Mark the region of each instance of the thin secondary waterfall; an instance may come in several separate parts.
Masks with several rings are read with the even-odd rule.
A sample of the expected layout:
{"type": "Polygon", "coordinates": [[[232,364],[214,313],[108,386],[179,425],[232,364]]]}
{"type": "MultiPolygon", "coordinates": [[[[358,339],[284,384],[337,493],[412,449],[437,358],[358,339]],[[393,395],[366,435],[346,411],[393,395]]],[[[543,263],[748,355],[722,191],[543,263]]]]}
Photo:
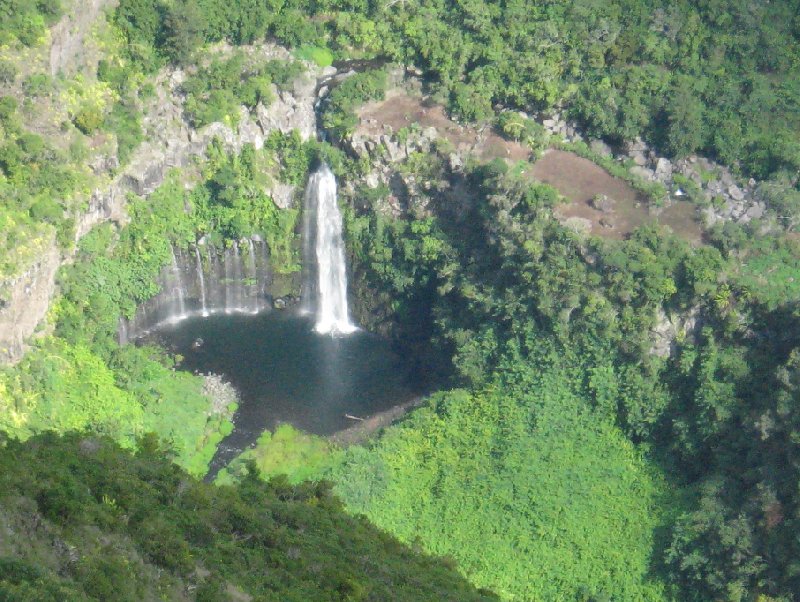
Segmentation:
{"type": "Polygon", "coordinates": [[[203,272],[203,268],[200,254],[198,246],[195,246],[196,269],[196,273],[199,281],[201,302],[201,311],[203,316],[208,316],[209,314],[207,308],[206,293],[205,280],[203,272]]]}
{"type": "Polygon", "coordinates": [[[223,279],[224,291],[224,305],[226,313],[231,313],[232,309],[231,296],[231,278],[230,269],[229,254],[225,253],[223,257],[224,281],[223,279]]]}
{"type": "Polygon", "coordinates": [[[175,316],[177,320],[183,319],[186,315],[184,292],[184,288],[181,276],[181,270],[178,264],[175,254],[174,249],[171,249],[172,255],[171,254],[172,266],[171,265],[174,282],[174,290],[176,294],[175,296],[177,300],[177,315],[175,316]]]}
{"type": "Polygon", "coordinates": [[[261,240],[244,239],[224,249],[214,247],[211,243],[197,244],[188,249],[173,248],[171,259],[164,268],[158,279],[161,290],[158,294],[138,307],[135,316],[119,328],[120,341],[132,340],[146,333],[165,325],[174,325],[192,316],[207,316],[218,313],[237,314],[255,314],[268,308],[269,292],[272,280],[269,264],[269,249],[261,240]]]}
{"type": "Polygon", "coordinates": [[[307,273],[304,294],[304,309],[314,312],[316,317],[315,331],[321,334],[348,334],[358,329],[349,319],[347,299],[347,281],[344,248],[342,237],[342,218],[338,207],[335,176],[327,165],[323,164],[310,178],[305,192],[304,241],[305,262],[307,273]]]}

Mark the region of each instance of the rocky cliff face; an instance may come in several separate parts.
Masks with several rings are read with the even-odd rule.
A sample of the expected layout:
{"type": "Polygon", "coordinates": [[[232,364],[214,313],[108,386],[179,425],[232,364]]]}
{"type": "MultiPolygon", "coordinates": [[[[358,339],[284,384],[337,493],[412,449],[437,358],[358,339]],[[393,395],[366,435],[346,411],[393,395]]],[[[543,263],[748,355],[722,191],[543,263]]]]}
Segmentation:
{"type": "MultiPolygon", "coordinates": [[[[105,186],[92,191],[88,209],[77,220],[77,238],[81,237],[99,223],[107,220],[125,221],[125,199],[130,192],[139,196],[147,196],[160,186],[171,169],[186,167],[197,157],[204,157],[212,140],[218,139],[227,152],[240,152],[244,145],[251,144],[257,149],[262,148],[266,137],[275,130],[287,133],[297,129],[304,141],[315,135],[315,116],[314,112],[316,73],[308,72],[298,77],[288,90],[273,90],[275,101],[268,106],[258,105],[253,115],[242,106],[238,127],[233,128],[221,123],[214,123],[197,130],[193,129],[184,116],[181,86],[187,76],[182,70],[167,70],[156,81],[157,96],[143,120],[146,140],[135,152],[128,166],[105,186]]],[[[275,59],[290,60],[289,51],[276,46],[264,45],[250,50],[264,60],[275,59]]],[[[293,191],[277,183],[272,193],[280,207],[287,207],[291,201],[293,191]]],[[[113,156],[109,161],[114,164],[113,156]]]]}
{"type": "Polygon", "coordinates": [[[53,291],[56,272],[60,264],[60,254],[54,239],[51,237],[46,246],[43,254],[21,275],[2,284],[4,291],[4,300],[0,306],[0,364],[17,360],[23,353],[26,339],[34,332],[37,326],[48,310],[53,291]]]}
{"type": "Polygon", "coordinates": [[[61,73],[71,75],[82,70],[96,72],[98,58],[95,46],[91,39],[91,29],[98,19],[103,10],[110,8],[117,4],[116,0],[75,0],[69,5],[64,6],[64,17],[50,30],[51,40],[49,56],[50,72],[53,77],[61,73]]]}
{"type": "MultiPolygon", "coordinates": [[[[227,152],[239,152],[246,143],[261,149],[266,138],[274,129],[287,133],[296,128],[304,140],[314,136],[316,125],[314,107],[318,73],[309,66],[309,71],[296,79],[288,90],[273,90],[276,100],[269,106],[259,106],[252,114],[242,106],[239,124],[235,129],[216,122],[198,130],[193,129],[184,116],[183,99],[180,86],[186,77],[182,70],[165,70],[155,81],[157,94],[142,120],[147,139],[134,153],[127,167],[119,171],[116,156],[95,157],[91,166],[102,183],[90,193],[85,210],[76,216],[76,242],[98,224],[109,220],[119,223],[127,221],[126,204],[129,193],[146,197],[159,187],[172,168],[189,166],[195,158],[204,156],[213,139],[219,139],[227,152]]],[[[45,316],[55,291],[55,275],[62,259],[53,240],[44,255],[12,281],[0,282],[5,302],[0,308],[0,363],[16,362],[24,351],[24,343],[45,316]]],[[[79,57],[88,26],[109,2],[102,0],[80,3],[80,9],[54,27],[50,66],[57,71],[67,68],[79,57]]],[[[246,50],[260,58],[290,60],[289,52],[281,47],[266,44],[246,50]]],[[[285,208],[293,202],[294,188],[276,183],[272,193],[278,205],[285,208]]]]}

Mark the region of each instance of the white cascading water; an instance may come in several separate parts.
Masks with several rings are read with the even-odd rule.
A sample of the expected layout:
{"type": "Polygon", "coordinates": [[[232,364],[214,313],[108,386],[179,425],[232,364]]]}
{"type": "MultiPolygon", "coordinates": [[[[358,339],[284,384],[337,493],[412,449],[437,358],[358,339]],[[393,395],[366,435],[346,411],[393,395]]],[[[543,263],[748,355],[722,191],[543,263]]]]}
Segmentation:
{"type": "Polygon", "coordinates": [[[349,320],[347,297],[347,281],[344,248],[342,237],[342,217],[338,207],[335,176],[327,165],[323,164],[310,178],[305,193],[304,237],[306,257],[307,273],[313,275],[314,271],[309,269],[313,259],[317,279],[309,278],[305,292],[304,309],[314,312],[316,317],[315,332],[322,334],[345,334],[354,332],[358,328],[349,320]],[[313,247],[313,258],[310,256],[313,247]]]}
{"type": "Polygon", "coordinates": [[[201,312],[204,317],[210,315],[207,309],[206,296],[206,292],[205,281],[203,271],[202,263],[198,246],[194,247],[196,262],[196,273],[199,280],[201,300],[201,312]]]}
{"type": "Polygon", "coordinates": [[[180,321],[186,317],[186,312],[184,294],[184,288],[181,276],[181,271],[178,265],[174,250],[171,247],[171,269],[174,281],[174,290],[177,301],[177,312],[174,312],[174,321],[180,321]]]}

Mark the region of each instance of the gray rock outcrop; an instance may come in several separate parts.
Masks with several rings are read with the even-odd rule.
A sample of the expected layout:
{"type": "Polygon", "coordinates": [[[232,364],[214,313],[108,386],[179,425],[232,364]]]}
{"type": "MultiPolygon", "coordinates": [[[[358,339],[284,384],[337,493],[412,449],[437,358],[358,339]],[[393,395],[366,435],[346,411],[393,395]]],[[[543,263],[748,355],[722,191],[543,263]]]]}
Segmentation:
{"type": "MultiPolygon", "coordinates": [[[[161,185],[172,168],[189,166],[194,157],[204,157],[213,139],[219,139],[227,152],[240,152],[246,143],[261,148],[270,132],[277,130],[287,133],[296,128],[304,140],[315,135],[315,116],[314,112],[316,72],[302,75],[294,82],[290,91],[276,92],[274,103],[268,107],[259,105],[253,115],[242,106],[238,127],[232,128],[222,123],[214,123],[198,130],[192,128],[184,113],[181,85],[186,75],[180,70],[168,70],[161,73],[155,83],[156,95],[142,119],[146,141],[135,150],[127,166],[119,173],[109,176],[89,194],[86,207],[75,215],[77,241],[97,225],[109,220],[121,223],[127,222],[126,203],[129,193],[147,197],[161,185]]],[[[29,267],[17,278],[0,283],[8,301],[0,309],[0,363],[17,361],[24,351],[24,343],[44,317],[55,292],[55,274],[61,260],[54,240],[46,254],[29,267]]],[[[80,45],[78,40],[59,44],[57,50],[51,50],[51,66],[58,71],[80,45]]],[[[289,52],[281,47],[266,44],[245,50],[265,60],[272,58],[289,59],[289,52]]],[[[285,208],[294,202],[294,188],[276,183],[271,191],[278,205],[285,208]]],[[[101,8],[109,3],[102,0],[94,0],[81,6],[81,18],[96,18],[101,8]]],[[[94,172],[117,169],[116,156],[99,158],[94,172]]]]}
{"type": "Polygon", "coordinates": [[[97,67],[96,57],[88,57],[87,48],[92,25],[97,22],[98,18],[103,10],[115,4],[115,0],[76,0],[70,4],[64,7],[64,16],[51,28],[50,33],[51,44],[49,53],[50,73],[54,77],[60,73],[71,75],[84,68],[90,70],[97,67]]]}
{"type": "Polygon", "coordinates": [[[47,311],[53,294],[56,271],[60,265],[60,255],[54,236],[46,244],[44,253],[22,274],[11,280],[2,283],[3,293],[3,302],[0,306],[0,364],[18,360],[24,351],[26,339],[32,334],[47,311]]]}
{"type": "Polygon", "coordinates": [[[652,342],[650,353],[660,357],[667,357],[671,354],[674,343],[678,340],[693,337],[699,325],[699,309],[695,307],[682,314],[668,315],[664,312],[663,308],[659,306],[656,315],[656,323],[650,331],[650,337],[652,342]]]}

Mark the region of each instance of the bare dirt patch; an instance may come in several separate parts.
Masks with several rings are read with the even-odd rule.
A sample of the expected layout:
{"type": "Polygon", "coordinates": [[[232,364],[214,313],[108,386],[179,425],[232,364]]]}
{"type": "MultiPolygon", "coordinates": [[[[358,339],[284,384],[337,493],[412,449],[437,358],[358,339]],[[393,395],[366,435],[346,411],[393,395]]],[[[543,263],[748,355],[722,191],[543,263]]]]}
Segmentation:
{"type": "Polygon", "coordinates": [[[512,161],[527,160],[530,156],[530,151],[521,144],[505,140],[491,130],[489,126],[477,127],[460,125],[447,116],[442,106],[433,103],[421,97],[411,96],[399,89],[388,92],[386,100],[365,104],[358,113],[361,121],[358,129],[359,133],[375,136],[386,132],[389,127],[394,133],[403,128],[409,128],[415,125],[421,129],[432,127],[436,129],[439,136],[446,139],[458,153],[472,154],[481,161],[487,161],[497,158],[507,159],[512,161]]]}
{"type": "Polygon", "coordinates": [[[675,201],[669,207],[661,208],[652,207],[646,198],[624,181],[613,176],[596,164],[573,153],[553,149],[546,152],[526,173],[536,180],[551,184],[570,202],[557,208],[557,214],[565,219],[578,218],[589,221],[592,234],[609,238],[623,239],[639,226],[654,222],[668,227],[676,234],[694,243],[700,242],[702,233],[694,205],[686,201],[675,201]],[[605,212],[594,207],[591,202],[595,195],[604,195],[613,201],[613,209],[605,212]]]}
{"type": "MultiPolygon", "coordinates": [[[[571,219],[584,223],[593,235],[622,240],[641,225],[654,222],[668,227],[676,234],[696,244],[702,240],[702,233],[695,206],[685,201],[677,201],[665,208],[652,208],[647,199],[622,179],[614,177],[598,165],[571,152],[552,149],[522,172],[533,179],[553,185],[569,202],[557,208],[556,215],[564,221],[571,219]],[[592,206],[591,201],[595,195],[604,195],[612,200],[613,209],[604,212],[592,206]]],[[[400,89],[388,92],[386,100],[366,104],[359,112],[360,121],[359,134],[375,136],[415,126],[421,129],[432,127],[462,155],[471,155],[479,161],[486,162],[499,158],[511,163],[531,160],[530,150],[522,144],[504,139],[487,126],[477,127],[460,125],[449,118],[442,107],[418,96],[412,96],[400,89]]]]}

